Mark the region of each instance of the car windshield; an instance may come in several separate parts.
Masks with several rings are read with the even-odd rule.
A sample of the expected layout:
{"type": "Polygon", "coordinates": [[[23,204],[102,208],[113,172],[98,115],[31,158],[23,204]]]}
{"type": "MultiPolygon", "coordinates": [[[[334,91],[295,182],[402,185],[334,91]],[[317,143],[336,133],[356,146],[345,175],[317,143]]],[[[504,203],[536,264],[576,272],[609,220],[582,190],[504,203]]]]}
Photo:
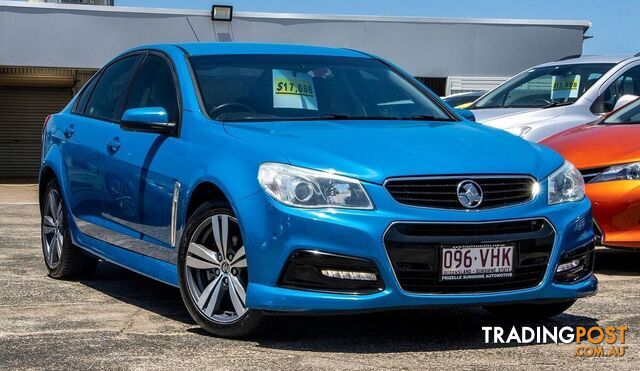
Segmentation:
{"type": "Polygon", "coordinates": [[[548,108],[572,104],[585,92],[603,75],[615,65],[613,64],[572,64],[533,68],[516,76],[474,103],[471,109],[497,108],[548,108]]]}
{"type": "Polygon", "coordinates": [[[633,124],[640,123],[640,100],[636,99],[635,101],[614,112],[606,118],[603,122],[603,124],[633,124]]]}
{"type": "Polygon", "coordinates": [[[223,121],[260,121],[299,120],[398,119],[452,121],[452,116],[442,106],[402,76],[378,60],[370,58],[290,55],[211,55],[190,57],[190,61],[205,109],[212,119],[223,121]]]}

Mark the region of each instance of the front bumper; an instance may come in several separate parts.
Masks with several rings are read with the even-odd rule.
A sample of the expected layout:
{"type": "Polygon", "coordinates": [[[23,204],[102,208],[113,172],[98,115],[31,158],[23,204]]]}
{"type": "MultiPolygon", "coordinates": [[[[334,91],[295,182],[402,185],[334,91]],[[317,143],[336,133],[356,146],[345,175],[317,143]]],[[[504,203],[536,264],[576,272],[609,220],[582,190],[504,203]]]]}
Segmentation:
{"type": "Polygon", "coordinates": [[[611,247],[640,248],[640,181],[634,180],[617,181],[594,183],[587,183],[586,192],[593,205],[593,216],[602,234],[602,244],[611,247]]]}
{"type": "MultiPolygon", "coordinates": [[[[375,210],[305,209],[291,208],[278,203],[262,192],[236,202],[234,207],[242,229],[249,267],[249,285],[247,291],[247,305],[251,308],[275,311],[348,311],[419,307],[441,305],[483,304],[572,299],[593,295],[597,290],[597,280],[592,273],[573,283],[554,283],[555,270],[563,253],[594,241],[589,200],[552,206],[547,205],[546,198],[541,196],[526,204],[498,209],[471,211],[431,209],[401,205],[394,200],[381,185],[364,184],[376,206],[375,210]],[[396,277],[384,245],[383,236],[393,222],[439,222],[466,223],[530,219],[545,218],[555,230],[554,244],[544,276],[537,286],[521,289],[485,292],[445,294],[413,293],[403,290],[396,277]],[[365,259],[375,264],[385,285],[381,291],[367,294],[353,294],[293,289],[279,286],[282,271],[292,253],[301,250],[313,250],[365,259]]],[[[541,195],[546,194],[546,189],[542,189],[541,195]]]]}

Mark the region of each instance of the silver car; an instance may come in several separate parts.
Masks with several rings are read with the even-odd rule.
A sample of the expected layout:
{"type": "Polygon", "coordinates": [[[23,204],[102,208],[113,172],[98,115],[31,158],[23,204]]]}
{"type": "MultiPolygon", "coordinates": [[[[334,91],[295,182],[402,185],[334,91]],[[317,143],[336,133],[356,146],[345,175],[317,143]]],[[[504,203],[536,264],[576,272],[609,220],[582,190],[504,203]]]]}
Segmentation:
{"type": "Polygon", "coordinates": [[[538,141],[564,130],[593,121],[602,115],[640,96],[640,54],[633,56],[589,56],[566,59],[533,67],[517,75],[480,98],[469,108],[475,115],[476,121],[490,126],[503,129],[532,141],[538,141]]]}

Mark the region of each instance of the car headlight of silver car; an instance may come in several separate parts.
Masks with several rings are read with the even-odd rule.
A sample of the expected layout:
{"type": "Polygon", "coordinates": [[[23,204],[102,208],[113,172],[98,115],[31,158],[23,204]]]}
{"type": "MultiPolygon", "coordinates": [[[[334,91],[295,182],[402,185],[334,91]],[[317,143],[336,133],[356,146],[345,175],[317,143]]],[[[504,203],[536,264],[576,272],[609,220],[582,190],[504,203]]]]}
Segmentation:
{"type": "Polygon", "coordinates": [[[290,206],[305,208],[332,208],[373,209],[373,205],[368,195],[359,180],[350,178],[327,172],[319,171],[278,163],[263,163],[259,169],[258,180],[264,190],[277,201],[290,206]]]}
{"type": "Polygon", "coordinates": [[[590,183],[602,182],[618,180],[640,180],[640,162],[631,163],[616,165],[610,167],[597,176],[592,179],[590,183]]]}
{"type": "Polygon", "coordinates": [[[585,196],[585,185],[584,180],[580,172],[570,162],[567,161],[557,170],[548,177],[548,203],[551,205],[567,202],[581,201],[585,196]]]}

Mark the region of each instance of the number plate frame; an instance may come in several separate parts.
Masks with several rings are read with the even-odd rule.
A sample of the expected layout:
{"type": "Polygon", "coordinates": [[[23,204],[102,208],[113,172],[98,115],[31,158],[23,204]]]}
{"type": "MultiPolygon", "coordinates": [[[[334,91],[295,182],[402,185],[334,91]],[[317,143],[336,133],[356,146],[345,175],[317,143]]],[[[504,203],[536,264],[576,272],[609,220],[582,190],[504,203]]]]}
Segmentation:
{"type": "Polygon", "coordinates": [[[440,246],[438,256],[439,278],[440,282],[452,282],[470,280],[496,280],[512,278],[516,267],[515,263],[518,255],[517,243],[479,243],[477,244],[444,244],[440,246]],[[510,248],[510,257],[511,267],[504,267],[501,265],[492,269],[483,267],[471,269],[467,272],[454,274],[450,273],[445,273],[444,262],[444,255],[446,250],[459,250],[463,251],[474,249],[471,254],[476,254],[471,258],[481,260],[480,250],[494,249],[493,248],[503,249],[510,248]],[[489,269],[489,271],[478,272],[478,269],[489,269]]]}

